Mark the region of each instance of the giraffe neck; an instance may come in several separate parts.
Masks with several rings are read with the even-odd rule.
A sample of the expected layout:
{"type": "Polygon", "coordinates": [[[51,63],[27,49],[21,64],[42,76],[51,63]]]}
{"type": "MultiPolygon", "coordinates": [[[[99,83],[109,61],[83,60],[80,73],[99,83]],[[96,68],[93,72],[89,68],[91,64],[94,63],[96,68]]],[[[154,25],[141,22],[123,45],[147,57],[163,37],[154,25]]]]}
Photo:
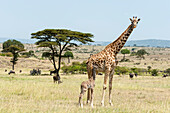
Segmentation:
{"type": "Polygon", "coordinates": [[[131,25],[133,24],[129,25],[127,29],[113,42],[110,44],[109,45],[113,50],[113,51],[115,55],[116,56],[119,52],[126,42],[128,38],[132,32],[133,30],[133,26],[131,25]]]}

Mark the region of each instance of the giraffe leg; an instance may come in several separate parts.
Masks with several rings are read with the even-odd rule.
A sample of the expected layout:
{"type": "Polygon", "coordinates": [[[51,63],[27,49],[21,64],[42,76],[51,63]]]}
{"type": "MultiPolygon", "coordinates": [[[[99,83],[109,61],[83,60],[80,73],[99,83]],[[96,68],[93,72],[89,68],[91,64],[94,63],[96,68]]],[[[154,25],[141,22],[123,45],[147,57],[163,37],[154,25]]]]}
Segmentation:
{"type": "MultiPolygon", "coordinates": [[[[91,92],[90,88],[89,90],[88,88],[87,95],[87,104],[90,102],[91,92]]],[[[92,75],[92,70],[90,68],[88,71],[88,79],[90,79],[92,75]]]]}
{"type": "Polygon", "coordinates": [[[112,90],[112,83],[113,75],[110,75],[109,78],[109,104],[112,106],[113,105],[111,100],[112,98],[111,92],[112,90]]]}
{"type": "Polygon", "coordinates": [[[87,97],[87,104],[90,102],[91,92],[90,88],[89,90],[88,88],[87,97]]]}
{"type": "Polygon", "coordinates": [[[113,105],[111,100],[112,98],[111,92],[112,90],[112,81],[114,73],[114,68],[113,68],[109,76],[109,104],[112,106],[113,105]]]}
{"type": "Polygon", "coordinates": [[[91,88],[91,106],[93,109],[93,94],[94,96],[93,92],[93,88],[91,88]]]}
{"type": "Polygon", "coordinates": [[[82,99],[85,92],[85,90],[83,88],[82,90],[79,97],[79,104],[82,109],[83,107],[83,103],[82,99]]]}
{"type": "Polygon", "coordinates": [[[104,106],[104,103],[105,91],[107,87],[106,85],[108,77],[108,72],[105,72],[104,81],[103,89],[102,98],[101,105],[104,106]]]}

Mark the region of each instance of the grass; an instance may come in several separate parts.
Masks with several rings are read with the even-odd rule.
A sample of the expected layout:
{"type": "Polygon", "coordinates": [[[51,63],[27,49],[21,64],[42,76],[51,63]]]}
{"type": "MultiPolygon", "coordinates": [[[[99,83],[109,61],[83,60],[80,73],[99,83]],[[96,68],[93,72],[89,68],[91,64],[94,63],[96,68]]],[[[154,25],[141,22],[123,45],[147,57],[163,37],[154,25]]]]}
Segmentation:
{"type": "Polygon", "coordinates": [[[110,106],[108,102],[108,90],[106,91],[105,102],[105,107],[101,107],[100,104],[102,92],[103,76],[97,76],[95,89],[94,96],[94,107],[93,109],[88,105],[85,104],[86,100],[86,95],[83,99],[85,105],[83,109],[79,107],[78,102],[78,98],[80,91],[80,85],[83,80],[87,80],[87,75],[76,75],[62,76],[63,83],[59,85],[52,82],[52,76],[32,76],[14,75],[8,76],[10,75],[0,74],[0,112],[3,113],[33,112],[37,113],[41,112],[50,113],[58,112],[62,113],[67,112],[71,112],[75,113],[80,112],[96,112],[100,113],[121,112],[131,113],[138,112],[151,112],[168,113],[170,110],[170,96],[169,98],[170,90],[170,78],[153,77],[143,76],[138,77],[131,80],[126,76],[122,77],[114,76],[113,85],[112,97],[113,102],[113,106],[110,106]]]}

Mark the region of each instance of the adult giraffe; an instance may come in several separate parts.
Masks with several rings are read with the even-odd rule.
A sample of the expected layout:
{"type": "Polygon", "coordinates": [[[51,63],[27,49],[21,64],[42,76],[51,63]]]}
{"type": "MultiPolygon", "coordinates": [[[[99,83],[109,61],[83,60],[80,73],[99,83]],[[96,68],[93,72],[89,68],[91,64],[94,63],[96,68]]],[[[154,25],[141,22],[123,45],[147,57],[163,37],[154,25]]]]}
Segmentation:
{"type": "MultiPolygon", "coordinates": [[[[116,58],[117,55],[126,42],[128,38],[132,32],[134,28],[136,28],[137,25],[140,20],[141,19],[137,19],[137,17],[133,17],[133,19],[130,18],[131,23],[128,27],[116,40],[105,47],[105,49],[100,52],[96,54],[91,56],[88,60],[87,62],[88,78],[90,79],[92,76],[95,81],[95,75],[99,72],[105,72],[103,88],[102,100],[101,103],[103,107],[104,105],[104,101],[106,86],[107,80],[109,76],[109,101],[110,105],[112,105],[111,96],[112,84],[112,80],[114,72],[114,70],[118,62],[116,58]]],[[[90,100],[91,90],[89,88],[87,98],[87,104],[90,100]]]]}

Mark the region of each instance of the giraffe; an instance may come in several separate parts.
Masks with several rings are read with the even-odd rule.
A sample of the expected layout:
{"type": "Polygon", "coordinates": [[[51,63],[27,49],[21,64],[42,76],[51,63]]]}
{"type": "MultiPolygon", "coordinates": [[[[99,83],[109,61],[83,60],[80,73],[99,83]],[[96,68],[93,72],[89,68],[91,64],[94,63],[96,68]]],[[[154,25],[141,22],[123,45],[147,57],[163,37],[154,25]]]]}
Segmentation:
{"type": "MultiPolygon", "coordinates": [[[[116,57],[119,52],[126,42],[128,38],[132,32],[134,28],[136,28],[137,25],[140,20],[141,19],[137,19],[137,17],[133,17],[133,19],[130,18],[131,23],[125,31],[114,41],[105,47],[105,49],[98,53],[90,56],[89,60],[88,58],[86,65],[87,64],[88,75],[88,79],[90,79],[92,76],[95,81],[95,75],[99,73],[97,72],[105,72],[104,79],[103,89],[101,105],[104,106],[104,103],[105,91],[107,87],[106,84],[109,76],[109,103],[112,107],[111,95],[112,85],[112,80],[115,68],[118,63],[117,59],[116,57]]],[[[91,91],[92,90],[88,89],[87,99],[87,103],[89,103],[91,95],[91,91]]]]}

